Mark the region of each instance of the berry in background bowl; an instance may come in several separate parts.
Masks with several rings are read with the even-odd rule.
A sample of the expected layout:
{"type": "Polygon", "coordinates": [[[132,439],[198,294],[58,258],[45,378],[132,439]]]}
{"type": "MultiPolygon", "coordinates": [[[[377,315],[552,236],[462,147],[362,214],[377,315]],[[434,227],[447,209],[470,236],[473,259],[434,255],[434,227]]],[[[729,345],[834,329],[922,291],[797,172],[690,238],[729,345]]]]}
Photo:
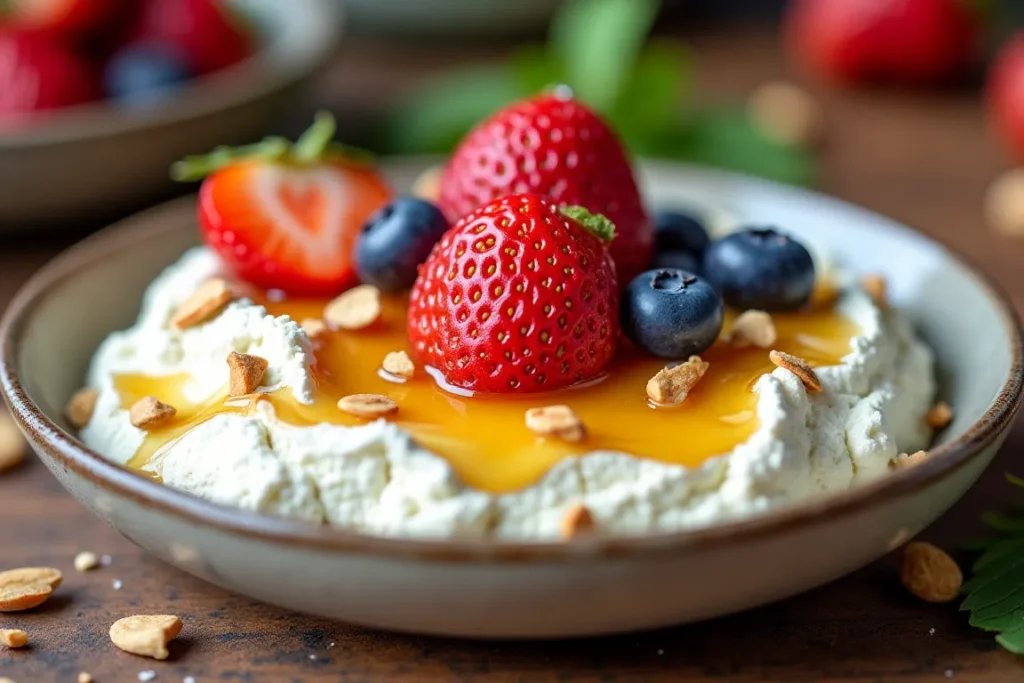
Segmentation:
{"type": "MultiPolygon", "coordinates": [[[[166,168],[182,156],[222,144],[240,144],[260,137],[334,53],[341,25],[335,0],[297,0],[283,4],[277,0],[137,0],[112,2],[113,14],[100,10],[109,3],[75,0],[6,3],[9,13],[0,18],[0,41],[31,42],[33,53],[60,54],[59,58],[34,57],[17,68],[0,71],[0,232],[46,229],[87,216],[119,214],[152,201],[172,190],[166,168]],[[236,41],[223,38],[198,40],[198,33],[208,34],[214,25],[205,20],[200,28],[175,34],[171,25],[193,25],[202,1],[225,16],[219,25],[239,33],[236,41]],[[227,67],[223,53],[198,53],[243,40],[249,48],[227,67]],[[3,78],[41,83],[38,91],[5,84],[3,78]],[[147,12],[174,19],[157,31],[147,12]],[[40,11],[43,6],[55,8],[52,18],[40,11]],[[78,15],[79,7],[98,13],[78,15]],[[29,6],[40,15],[24,13],[29,6]]],[[[0,62],[22,56],[20,51],[4,50],[0,62]]]]}

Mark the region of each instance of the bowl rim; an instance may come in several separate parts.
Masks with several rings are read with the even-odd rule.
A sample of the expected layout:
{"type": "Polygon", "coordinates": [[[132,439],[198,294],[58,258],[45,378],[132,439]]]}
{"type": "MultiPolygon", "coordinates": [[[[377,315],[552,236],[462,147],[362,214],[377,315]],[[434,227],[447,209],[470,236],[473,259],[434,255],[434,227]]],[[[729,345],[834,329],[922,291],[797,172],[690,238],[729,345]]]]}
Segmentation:
{"type": "Polygon", "coordinates": [[[274,47],[299,44],[293,39],[286,43],[279,33],[262,37],[253,53],[238,63],[192,79],[176,91],[170,106],[128,110],[117,107],[108,98],[47,112],[46,117],[26,125],[0,131],[0,150],[16,150],[56,144],[98,140],[168,126],[239,107],[285,88],[319,69],[336,47],[344,27],[345,17],[341,4],[333,0],[292,0],[292,4],[301,2],[318,17],[311,23],[316,27],[315,40],[304,44],[300,50],[292,50],[276,56],[274,47]]]}
{"type": "MultiPolygon", "coordinates": [[[[194,211],[195,196],[186,196],[138,213],[100,231],[61,253],[36,273],[16,293],[0,322],[0,388],[15,420],[34,443],[57,466],[74,471],[100,488],[188,523],[215,527],[219,531],[322,552],[356,553],[393,559],[484,564],[575,561],[599,558],[654,558],[662,555],[704,551],[726,544],[755,541],[763,537],[783,533],[829,518],[848,516],[886,500],[910,495],[966,466],[1009,427],[1024,394],[1024,345],[1020,319],[1005,293],[989,276],[963,255],[934,239],[898,224],[888,227],[930,241],[963,266],[995,308],[1010,343],[1012,362],[1003,384],[984,414],[958,437],[931,450],[925,463],[855,487],[747,518],[696,529],[631,536],[592,537],[571,542],[437,539],[373,536],[334,527],[266,515],[211,502],[161,484],[104,458],[61,428],[29,397],[18,376],[19,348],[38,305],[53,294],[54,289],[83,270],[148,242],[152,237],[181,227],[179,217],[194,211]]],[[[826,200],[845,210],[867,211],[850,203],[815,192],[716,170],[698,169],[702,172],[826,200]]]]}

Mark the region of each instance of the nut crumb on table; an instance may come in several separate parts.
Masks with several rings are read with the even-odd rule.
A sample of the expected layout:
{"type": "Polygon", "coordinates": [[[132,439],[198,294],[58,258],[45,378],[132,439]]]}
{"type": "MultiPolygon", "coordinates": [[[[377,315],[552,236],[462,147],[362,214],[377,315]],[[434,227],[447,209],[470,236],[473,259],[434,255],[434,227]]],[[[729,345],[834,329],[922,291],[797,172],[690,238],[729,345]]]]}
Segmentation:
{"type": "Polygon", "coordinates": [[[27,446],[13,418],[4,412],[0,412],[0,473],[13,468],[20,464],[25,460],[27,453],[27,446]]]}
{"type": "Polygon", "coordinates": [[[86,572],[98,567],[100,563],[98,557],[93,553],[88,551],[84,551],[77,554],[73,563],[76,570],[80,572],[86,572]]]}
{"type": "Polygon", "coordinates": [[[906,546],[900,558],[899,569],[901,582],[911,593],[925,601],[938,603],[951,601],[957,598],[963,582],[962,572],[956,562],[945,552],[932,544],[923,542],[912,542],[906,546]]]}
{"type": "Polygon", "coordinates": [[[120,649],[130,653],[161,660],[168,658],[167,644],[179,634],[182,628],[182,623],[176,615],[135,615],[119,619],[110,627],[109,636],[112,642],[120,649]]]}
{"type": "Polygon", "coordinates": [[[29,640],[27,634],[23,631],[19,629],[0,629],[0,643],[11,649],[23,648],[28,644],[29,640]]]}

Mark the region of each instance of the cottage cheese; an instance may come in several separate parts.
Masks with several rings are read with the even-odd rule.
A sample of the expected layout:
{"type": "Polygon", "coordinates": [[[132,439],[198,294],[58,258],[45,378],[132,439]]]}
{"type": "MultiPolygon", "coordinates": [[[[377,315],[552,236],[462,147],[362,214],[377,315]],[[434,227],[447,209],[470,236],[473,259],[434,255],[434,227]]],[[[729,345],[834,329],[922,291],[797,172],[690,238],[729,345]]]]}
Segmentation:
{"type": "MultiPolygon", "coordinates": [[[[798,378],[783,368],[762,376],[756,385],[759,429],[736,449],[692,469],[601,450],[559,462],[538,484],[512,494],[492,495],[463,486],[445,460],[417,446],[406,432],[383,419],[358,428],[325,424],[297,427],[280,423],[266,401],[252,415],[220,414],[167,445],[146,465],[168,485],[222,504],[384,535],[541,539],[557,537],[566,508],[581,501],[588,506],[602,531],[629,534],[697,527],[746,516],[856,484],[883,475],[899,453],[925,448],[932,435],[923,418],[934,397],[933,356],[897,310],[880,310],[865,294],[854,290],[839,302],[840,310],[862,328],[841,365],[817,369],[824,391],[809,395],[798,378]]],[[[204,247],[192,250],[150,285],[136,326],[109,336],[93,358],[88,383],[101,392],[94,415],[81,434],[85,443],[114,461],[125,464],[142,444],[146,433],[132,426],[112,383],[115,373],[189,374],[188,398],[200,400],[223,388],[224,359],[231,350],[259,355],[270,361],[265,383],[291,392],[303,404],[314,400],[310,364],[314,357],[306,334],[290,317],[274,317],[249,300],[235,301],[213,321],[179,332],[168,323],[179,302],[218,270],[218,259],[204,247]]]]}

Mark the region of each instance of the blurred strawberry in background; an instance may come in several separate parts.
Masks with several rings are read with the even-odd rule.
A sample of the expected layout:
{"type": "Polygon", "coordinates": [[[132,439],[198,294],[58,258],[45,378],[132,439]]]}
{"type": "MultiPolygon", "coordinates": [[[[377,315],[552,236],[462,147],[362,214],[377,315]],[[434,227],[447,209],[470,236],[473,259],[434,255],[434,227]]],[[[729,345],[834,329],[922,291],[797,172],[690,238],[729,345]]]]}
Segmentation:
{"type": "Polygon", "coordinates": [[[1019,160],[1024,160],[1024,32],[1018,34],[1006,43],[993,64],[988,78],[987,99],[989,117],[1002,140],[1012,155],[1019,160]]]}
{"type": "Polygon", "coordinates": [[[90,64],[52,35],[42,32],[0,32],[0,124],[22,121],[34,112],[50,110],[91,101],[101,96],[95,69],[90,64]]]}
{"type": "Polygon", "coordinates": [[[784,22],[785,39],[794,59],[807,69],[830,81],[850,84],[879,81],[913,84],[933,82],[947,78],[960,72],[971,62],[977,42],[979,23],[964,0],[795,0],[790,6],[784,22]]]}
{"type": "Polygon", "coordinates": [[[127,105],[152,104],[185,80],[230,66],[246,58],[253,50],[253,38],[229,9],[229,3],[216,0],[0,0],[0,125],[29,122],[33,113],[61,108],[108,97],[127,105]]]}

